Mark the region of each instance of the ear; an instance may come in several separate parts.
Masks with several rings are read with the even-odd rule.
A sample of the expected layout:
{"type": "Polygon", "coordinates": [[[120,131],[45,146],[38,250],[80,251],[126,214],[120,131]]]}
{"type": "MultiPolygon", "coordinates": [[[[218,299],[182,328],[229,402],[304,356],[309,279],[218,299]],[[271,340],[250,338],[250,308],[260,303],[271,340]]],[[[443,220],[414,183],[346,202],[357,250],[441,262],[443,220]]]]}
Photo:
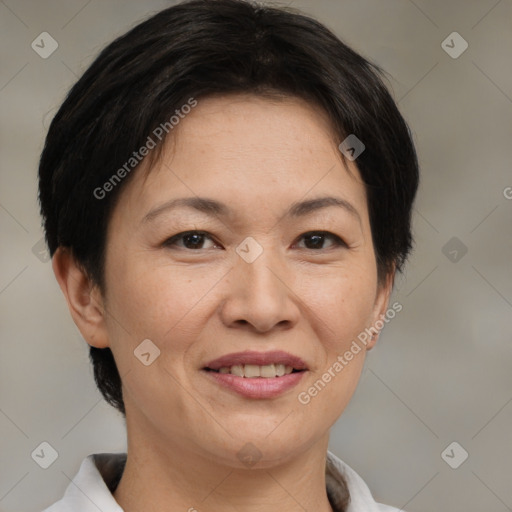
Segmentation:
{"type": "Polygon", "coordinates": [[[375,345],[379,336],[381,327],[378,327],[385,321],[383,320],[386,316],[386,312],[388,308],[389,300],[393,287],[396,268],[394,265],[392,269],[387,275],[384,282],[378,284],[372,318],[372,323],[368,330],[374,335],[367,341],[366,350],[371,350],[375,345]]]}
{"type": "Polygon", "coordinates": [[[88,344],[98,348],[105,348],[109,346],[105,320],[105,309],[103,303],[103,298],[98,288],[90,279],[82,268],[76,261],[69,249],[59,246],[52,259],[52,267],[57,280],[62,291],[65,296],[73,320],[88,344]]]}

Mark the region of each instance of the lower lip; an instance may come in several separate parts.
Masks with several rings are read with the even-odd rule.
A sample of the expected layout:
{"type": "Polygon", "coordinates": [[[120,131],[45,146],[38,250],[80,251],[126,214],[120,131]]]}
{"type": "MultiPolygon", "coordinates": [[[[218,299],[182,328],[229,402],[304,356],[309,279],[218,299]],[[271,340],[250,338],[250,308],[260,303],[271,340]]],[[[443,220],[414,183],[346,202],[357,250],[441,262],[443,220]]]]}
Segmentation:
{"type": "Polygon", "coordinates": [[[280,377],[270,378],[263,378],[259,377],[251,378],[240,377],[232,374],[223,374],[212,371],[202,370],[206,373],[218,383],[223,386],[230,389],[247,398],[264,399],[276,397],[297,385],[306,371],[295,372],[280,377]]]}

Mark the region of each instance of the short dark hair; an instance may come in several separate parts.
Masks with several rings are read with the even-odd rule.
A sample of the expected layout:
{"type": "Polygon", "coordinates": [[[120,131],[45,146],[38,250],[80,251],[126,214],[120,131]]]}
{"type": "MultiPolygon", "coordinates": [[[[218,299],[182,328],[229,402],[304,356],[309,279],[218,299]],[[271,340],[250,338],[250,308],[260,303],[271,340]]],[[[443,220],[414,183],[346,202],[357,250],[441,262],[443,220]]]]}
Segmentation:
{"type": "MultiPolygon", "coordinates": [[[[169,119],[184,105],[208,96],[247,93],[270,98],[298,97],[324,110],[340,143],[352,133],[366,145],[356,162],[366,188],[371,228],[380,282],[395,269],[400,272],[412,248],[411,213],[419,179],[418,161],[410,130],[383,82],[384,71],[351,49],[321,23],[291,8],[267,6],[242,0],[193,0],[180,3],[157,13],[106,46],[69,92],[50,125],[39,164],[39,197],[46,239],[52,257],[59,246],[67,247],[95,284],[105,293],[104,263],[107,226],[115,204],[137,165],[133,155],[151,139],[158,139],[158,144],[147,156],[150,162],[156,158],[170,129],[169,119]],[[113,183],[114,174],[123,179],[113,183]]],[[[96,383],[105,400],[125,415],[120,377],[111,351],[90,346],[90,355],[96,383]]]]}

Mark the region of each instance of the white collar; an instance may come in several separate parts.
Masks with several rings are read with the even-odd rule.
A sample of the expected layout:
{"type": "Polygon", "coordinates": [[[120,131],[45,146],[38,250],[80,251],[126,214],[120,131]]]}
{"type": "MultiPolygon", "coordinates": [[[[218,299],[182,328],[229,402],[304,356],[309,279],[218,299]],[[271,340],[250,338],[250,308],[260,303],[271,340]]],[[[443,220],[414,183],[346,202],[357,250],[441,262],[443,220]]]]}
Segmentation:
{"type": "MultiPolygon", "coordinates": [[[[78,472],[68,486],[61,499],[42,512],[99,512],[124,512],[111,493],[117,484],[126,462],[127,453],[99,453],[87,456],[82,462],[78,472]]],[[[327,455],[326,482],[327,490],[334,502],[344,494],[344,488],[343,481],[345,481],[350,495],[350,502],[345,512],[399,512],[398,509],[377,503],[373,498],[366,484],[356,472],[328,450],[327,455]]]]}

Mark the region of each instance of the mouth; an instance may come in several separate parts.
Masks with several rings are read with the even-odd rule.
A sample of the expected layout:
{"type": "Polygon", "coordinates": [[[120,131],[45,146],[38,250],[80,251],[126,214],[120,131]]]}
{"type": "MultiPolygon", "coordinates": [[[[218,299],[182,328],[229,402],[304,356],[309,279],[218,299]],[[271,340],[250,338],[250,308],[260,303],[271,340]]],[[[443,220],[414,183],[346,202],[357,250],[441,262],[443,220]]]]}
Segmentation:
{"type": "Polygon", "coordinates": [[[213,369],[205,366],[204,370],[221,374],[229,374],[245,378],[274,378],[295,373],[307,371],[304,369],[296,369],[291,366],[282,364],[275,364],[273,363],[268,365],[256,365],[250,364],[227,366],[221,367],[218,369],[213,369]]]}
{"type": "Polygon", "coordinates": [[[281,351],[258,352],[254,351],[245,351],[226,355],[209,362],[203,369],[204,370],[224,374],[231,374],[239,377],[250,378],[271,378],[282,377],[289,374],[306,371],[307,367],[303,360],[297,356],[281,351]]]}
{"type": "Polygon", "coordinates": [[[212,382],[247,398],[256,399],[269,399],[276,398],[297,385],[309,369],[301,358],[282,351],[260,352],[246,351],[226,355],[210,362],[202,369],[212,382]]]}

